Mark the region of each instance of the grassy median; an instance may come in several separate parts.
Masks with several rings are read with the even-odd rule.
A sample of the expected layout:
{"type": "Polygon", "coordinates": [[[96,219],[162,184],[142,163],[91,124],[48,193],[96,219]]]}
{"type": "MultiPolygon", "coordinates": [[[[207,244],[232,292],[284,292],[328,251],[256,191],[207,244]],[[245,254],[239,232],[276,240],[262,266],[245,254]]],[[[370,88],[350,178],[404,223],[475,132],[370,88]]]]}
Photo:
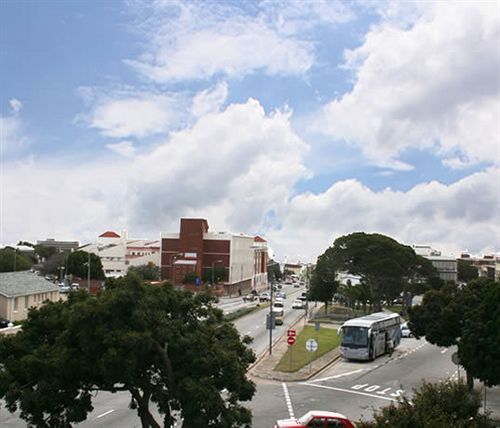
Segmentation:
{"type": "Polygon", "coordinates": [[[297,335],[295,344],[289,347],[275,369],[284,372],[295,372],[305,366],[311,361],[320,357],[338,346],[340,341],[337,331],[333,328],[322,327],[319,331],[316,331],[313,326],[305,326],[303,330],[297,335]],[[317,352],[308,352],[305,347],[307,339],[315,339],[318,344],[318,348],[317,352]]]}

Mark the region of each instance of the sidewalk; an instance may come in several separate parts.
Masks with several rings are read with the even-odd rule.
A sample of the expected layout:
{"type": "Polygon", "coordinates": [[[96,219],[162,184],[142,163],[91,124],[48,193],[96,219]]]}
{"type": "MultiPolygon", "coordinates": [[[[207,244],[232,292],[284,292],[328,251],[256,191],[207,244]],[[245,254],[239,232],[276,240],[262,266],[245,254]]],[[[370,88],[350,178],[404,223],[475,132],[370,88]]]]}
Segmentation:
{"type": "MultiPolygon", "coordinates": [[[[295,372],[284,372],[273,370],[285,354],[289,346],[286,342],[286,332],[285,332],[273,342],[272,353],[270,357],[267,350],[248,371],[250,375],[263,379],[280,381],[284,382],[303,381],[307,380],[320,372],[329,365],[340,358],[340,351],[336,348],[319,358],[314,360],[301,369],[295,372]]],[[[299,333],[304,327],[304,319],[302,316],[292,327],[299,333]]],[[[330,328],[324,325],[323,328],[330,328]]]]}

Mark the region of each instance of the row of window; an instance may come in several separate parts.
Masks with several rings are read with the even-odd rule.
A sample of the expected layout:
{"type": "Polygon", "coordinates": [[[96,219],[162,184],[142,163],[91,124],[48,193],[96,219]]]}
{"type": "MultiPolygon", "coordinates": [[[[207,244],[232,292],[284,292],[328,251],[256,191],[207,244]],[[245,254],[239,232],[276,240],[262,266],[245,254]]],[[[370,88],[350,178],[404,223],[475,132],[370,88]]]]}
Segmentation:
{"type": "MultiPolygon", "coordinates": [[[[50,292],[46,292],[48,293],[41,293],[33,295],[33,299],[36,304],[44,301],[51,298],[55,298],[54,293],[50,292]]],[[[19,303],[20,297],[15,297],[13,301],[13,310],[16,311],[19,309],[19,303]]],[[[24,296],[24,309],[28,309],[30,306],[29,301],[29,297],[31,296],[24,296]]]]}

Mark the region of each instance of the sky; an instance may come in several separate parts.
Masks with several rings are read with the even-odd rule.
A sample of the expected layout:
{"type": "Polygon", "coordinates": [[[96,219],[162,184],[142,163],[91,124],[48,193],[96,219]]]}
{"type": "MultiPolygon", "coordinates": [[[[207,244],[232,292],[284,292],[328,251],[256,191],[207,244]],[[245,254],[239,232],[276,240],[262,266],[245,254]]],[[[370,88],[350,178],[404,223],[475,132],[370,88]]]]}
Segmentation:
{"type": "Polygon", "coordinates": [[[285,0],[239,1],[83,1],[0,1],[0,245],[50,238],[91,242],[105,230],[128,231],[129,237],[157,239],[161,232],[178,232],[180,217],[207,218],[211,230],[260,235],[266,239],[278,260],[313,262],[339,237],[354,232],[383,233],[405,244],[430,245],[447,255],[500,253],[500,1],[429,2],[285,0]]]}

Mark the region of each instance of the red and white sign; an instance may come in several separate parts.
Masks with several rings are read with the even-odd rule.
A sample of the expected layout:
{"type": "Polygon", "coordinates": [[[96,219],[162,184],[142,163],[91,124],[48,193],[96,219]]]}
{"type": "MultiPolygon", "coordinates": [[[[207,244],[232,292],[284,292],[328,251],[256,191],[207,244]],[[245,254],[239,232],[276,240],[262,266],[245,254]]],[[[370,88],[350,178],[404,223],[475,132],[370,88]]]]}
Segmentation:
{"type": "Polygon", "coordinates": [[[295,337],[291,336],[290,335],[287,339],[288,346],[289,345],[294,345],[295,343],[295,337]]]}
{"type": "Polygon", "coordinates": [[[296,335],[296,330],[292,329],[288,330],[287,331],[287,336],[290,337],[295,337],[296,335]]]}

